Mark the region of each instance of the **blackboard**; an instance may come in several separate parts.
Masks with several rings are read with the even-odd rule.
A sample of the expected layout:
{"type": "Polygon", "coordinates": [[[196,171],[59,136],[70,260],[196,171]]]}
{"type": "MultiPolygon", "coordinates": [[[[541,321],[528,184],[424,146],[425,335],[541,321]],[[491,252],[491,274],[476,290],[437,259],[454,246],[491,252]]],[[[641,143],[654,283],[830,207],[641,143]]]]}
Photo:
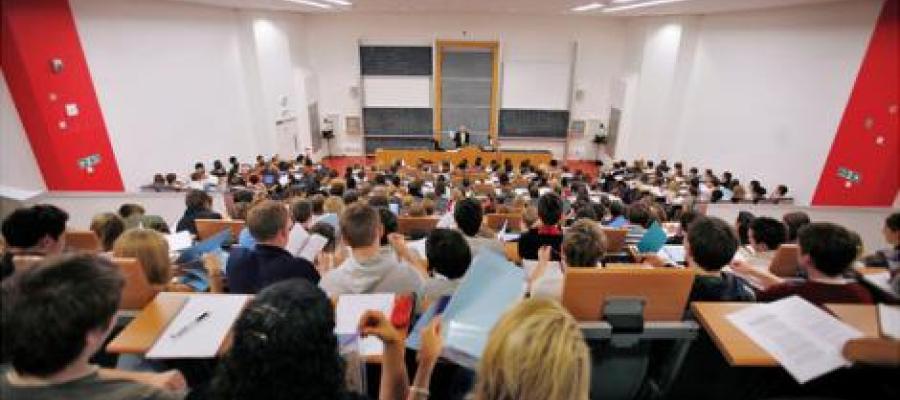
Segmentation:
{"type": "Polygon", "coordinates": [[[433,149],[434,146],[432,137],[424,137],[402,138],[367,137],[365,140],[366,154],[373,154],[378,148],[389,149],[433,149]]]}
{"type": "Polygon", "coordinates": [[[545,110],[501,109],[499,112],[499,135],[502,137],[538,137],[565,138],[567,135],[569,119],[569,111],[545,110]]]}
{"type": "Polygon", "coordinates": [[[430,108],[363,108],[363,127],[365,135],[396,135],[419,136],[431,136],[433,133],[433,110],[430,108]]]}
{"type": "Polygon", "coordinates": [[[428,76],[432,75],[432,48],[425,46],[360,46],[360,66],[362,75],[385,75],[392,76],[401,75],[428,76]]]}

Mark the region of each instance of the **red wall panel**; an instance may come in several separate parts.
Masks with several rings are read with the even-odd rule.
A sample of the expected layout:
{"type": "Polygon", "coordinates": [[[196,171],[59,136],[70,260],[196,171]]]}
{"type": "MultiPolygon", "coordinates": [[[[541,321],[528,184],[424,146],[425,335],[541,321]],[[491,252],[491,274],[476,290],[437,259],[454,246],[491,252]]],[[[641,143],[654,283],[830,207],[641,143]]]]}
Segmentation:
{"type": "Polygon", "coordinates": [[[899,0],[887,0],[884,4],[836,135],[812,201],[816,205],[890,206],[898,192],[898,159],[900,155],[900,137],[898,133],[900,86],[900,41],[900,15],[898,11],[899,0]]]}
{"type": "Polygon", "coordinates": [[[2,0],[2,29],[0,33],[0,60],[5,78],[48,190],[123,191],[123,185],[71,11],[67,0],[2,0]],[[66,112],[66,104],[76,104],[79,115],[69,117],[66,112]],[[63,64],[62,70],[56,74],[51,67],[52,59],[60,59],[63,64]]]}

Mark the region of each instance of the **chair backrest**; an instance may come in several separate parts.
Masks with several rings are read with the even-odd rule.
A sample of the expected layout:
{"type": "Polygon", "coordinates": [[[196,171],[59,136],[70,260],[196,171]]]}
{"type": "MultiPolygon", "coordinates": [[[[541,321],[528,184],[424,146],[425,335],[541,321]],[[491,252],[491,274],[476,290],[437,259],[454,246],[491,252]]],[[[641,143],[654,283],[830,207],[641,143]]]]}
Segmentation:
{"type": "Polygon", "coordinates": [[[628,233],[628,229],[620,228],[604,228],[601,229],[606,238],[606,253],[618,253],[623,251],[626,241],[626,237],[628,233]]]}
{"type": "Polygon", "coordinates": [[[410,235],[414,233],[430,233],[436,226],[440,218],[430,217],[410,217],[397,217],[398,227],[398,233],[405,235],[410,235]]]}
{"type": "Polygon", "coordinates": [[[155,296],[157,292],[150,284],[140,263],[136,258],[117,258],[112,261],[117,265],[125,280],[125,284],[123,288],[119,308],[125,310],[139,310],[144,308],[155,296]]]}
{"type": "Polygon", "coordinates": [[[596,269],[568,268],[565,273],[562,296],[562,303],[578,321],[594,321],[602,318],[602,311],[605,301],[610,298],[621,297],[643,298],[645,303],[644,308],[644,321],[681,321],[685,309],[695,273],[687,269],[665,268],[608,268],[596,269]]]}
{"type": "Polygon", "coordinates": [[[196,219],[197,235],[199,240],[203,240],[213,236],[224,230],[230,230],[234,240],[236,240],[243,229],[245,225],[245,221],[241,220],[229,220],[207,219],[196,219]]]}
{"type": "Polygon", "coordinates": [[[522,218],[523,218],[521,213],[507,213],[505,214],[495,213],[486,215],[486,223],[487,227],[495,231],[500,231],[500,230],[506,222],[507,231],[513,232],[517,232],[521,230],[522,218]]]}
{"type": "Polygon", "coordinates": [[[781,277],[796,277],[799,269],[798,257],[799,253],[799,248],[797,244],[791,244],[785,243],[778,247],[769,266],[769,271],[775,275],[781,277]]]}
{"type": "Polygon", "coordinates": [[[64,233],[66,246],[72,249],[89,252],[98,252],[102,250],[100,239],[93,231],[87,230],[68,230],[64,233]]]}
{"type": "Polygon", "coordinates": [[[519,255],[518,248],[518,242],[513,241],[511,242],[504,242],[504,251],[506,256],[509,261],[515,264],[521,264],[523,261],[519,255]]]}
{"type": "Polygon", "coordinates": [[[489,195],[495,193],[495,185],[488,183],[481,183],[473,185],[473,192],[477,195],[489,195]]]}

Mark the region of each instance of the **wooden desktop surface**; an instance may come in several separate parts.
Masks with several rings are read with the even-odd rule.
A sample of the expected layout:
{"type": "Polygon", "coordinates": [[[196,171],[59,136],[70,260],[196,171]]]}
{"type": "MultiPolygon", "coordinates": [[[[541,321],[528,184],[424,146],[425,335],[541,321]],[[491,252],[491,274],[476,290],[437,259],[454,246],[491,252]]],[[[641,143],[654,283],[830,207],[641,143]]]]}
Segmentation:
{"type": "Polygon", "coordinates": [[[386,166],[397,160],[402,160],[408,165],[415,165],[421,160],[426,160],[438,164],[447,159],[455,166],[464,159],[468,160],[469,166],[473,165],[476,158],[481,157],[483,166],[487,166],[491,160],[496,160],[502,164],[508,157],[516,168],[524,160],[529,160],[534,167],[543,164],[549,164],[553,157],[550,151],[517,151],[513,150],[491,151],[484,151],[471,145],[457,151],[433,150],[378,149],[375,153],[375,160],[377,165],[386,166]]]}
{"type": "Polygon", "coordinates": [[[182,308],[190,294],[174,293],[166,293],[158,294],[126,327],[116,338],[107,345],[106,351],[115,354],[144,354],[151,348],[168,324],[182,308]]]}
{"type": "MultiPolygon", "coordinates": [[[[690,305],[696,317],[706,330],[730,365],[736,366],[766,367],[779,365],[777,361],[727,320],[726,315],[755,304],[751,303],[716,302],[695,302],[690,305]]],[[[829,304],[825,306],[841,320],[859,330],[867,337],[879,337],[877,310],[876,306],[872,305],[829,304]]]]}

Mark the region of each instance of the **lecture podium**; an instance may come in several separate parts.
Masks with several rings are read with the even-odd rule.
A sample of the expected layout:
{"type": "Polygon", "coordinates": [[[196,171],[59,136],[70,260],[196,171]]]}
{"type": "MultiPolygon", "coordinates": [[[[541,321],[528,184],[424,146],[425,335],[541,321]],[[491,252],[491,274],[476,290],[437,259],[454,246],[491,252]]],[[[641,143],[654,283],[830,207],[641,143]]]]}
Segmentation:
{"type": "Polygon", "coordinates": [[[402,161],[407,165],[416,165],[422,162],[428,162],[438,165],[444,161],[448,161],[454,166],[465,160],[472,166],[477,158],[481,158],[482,165],[486,166],[495,160],[502,165],[506,159],[510,159],[513,165],[518,167],[522,161],[528,160],[532,166],[549,165],[554,156],[547,150],[508,150],[486,151],[474,146],[467,146],[461,149],[455,150],[400,149],[377,149],[375,153],[375,164],[381,166],[388,166],[397,161],[402,161]]]}

